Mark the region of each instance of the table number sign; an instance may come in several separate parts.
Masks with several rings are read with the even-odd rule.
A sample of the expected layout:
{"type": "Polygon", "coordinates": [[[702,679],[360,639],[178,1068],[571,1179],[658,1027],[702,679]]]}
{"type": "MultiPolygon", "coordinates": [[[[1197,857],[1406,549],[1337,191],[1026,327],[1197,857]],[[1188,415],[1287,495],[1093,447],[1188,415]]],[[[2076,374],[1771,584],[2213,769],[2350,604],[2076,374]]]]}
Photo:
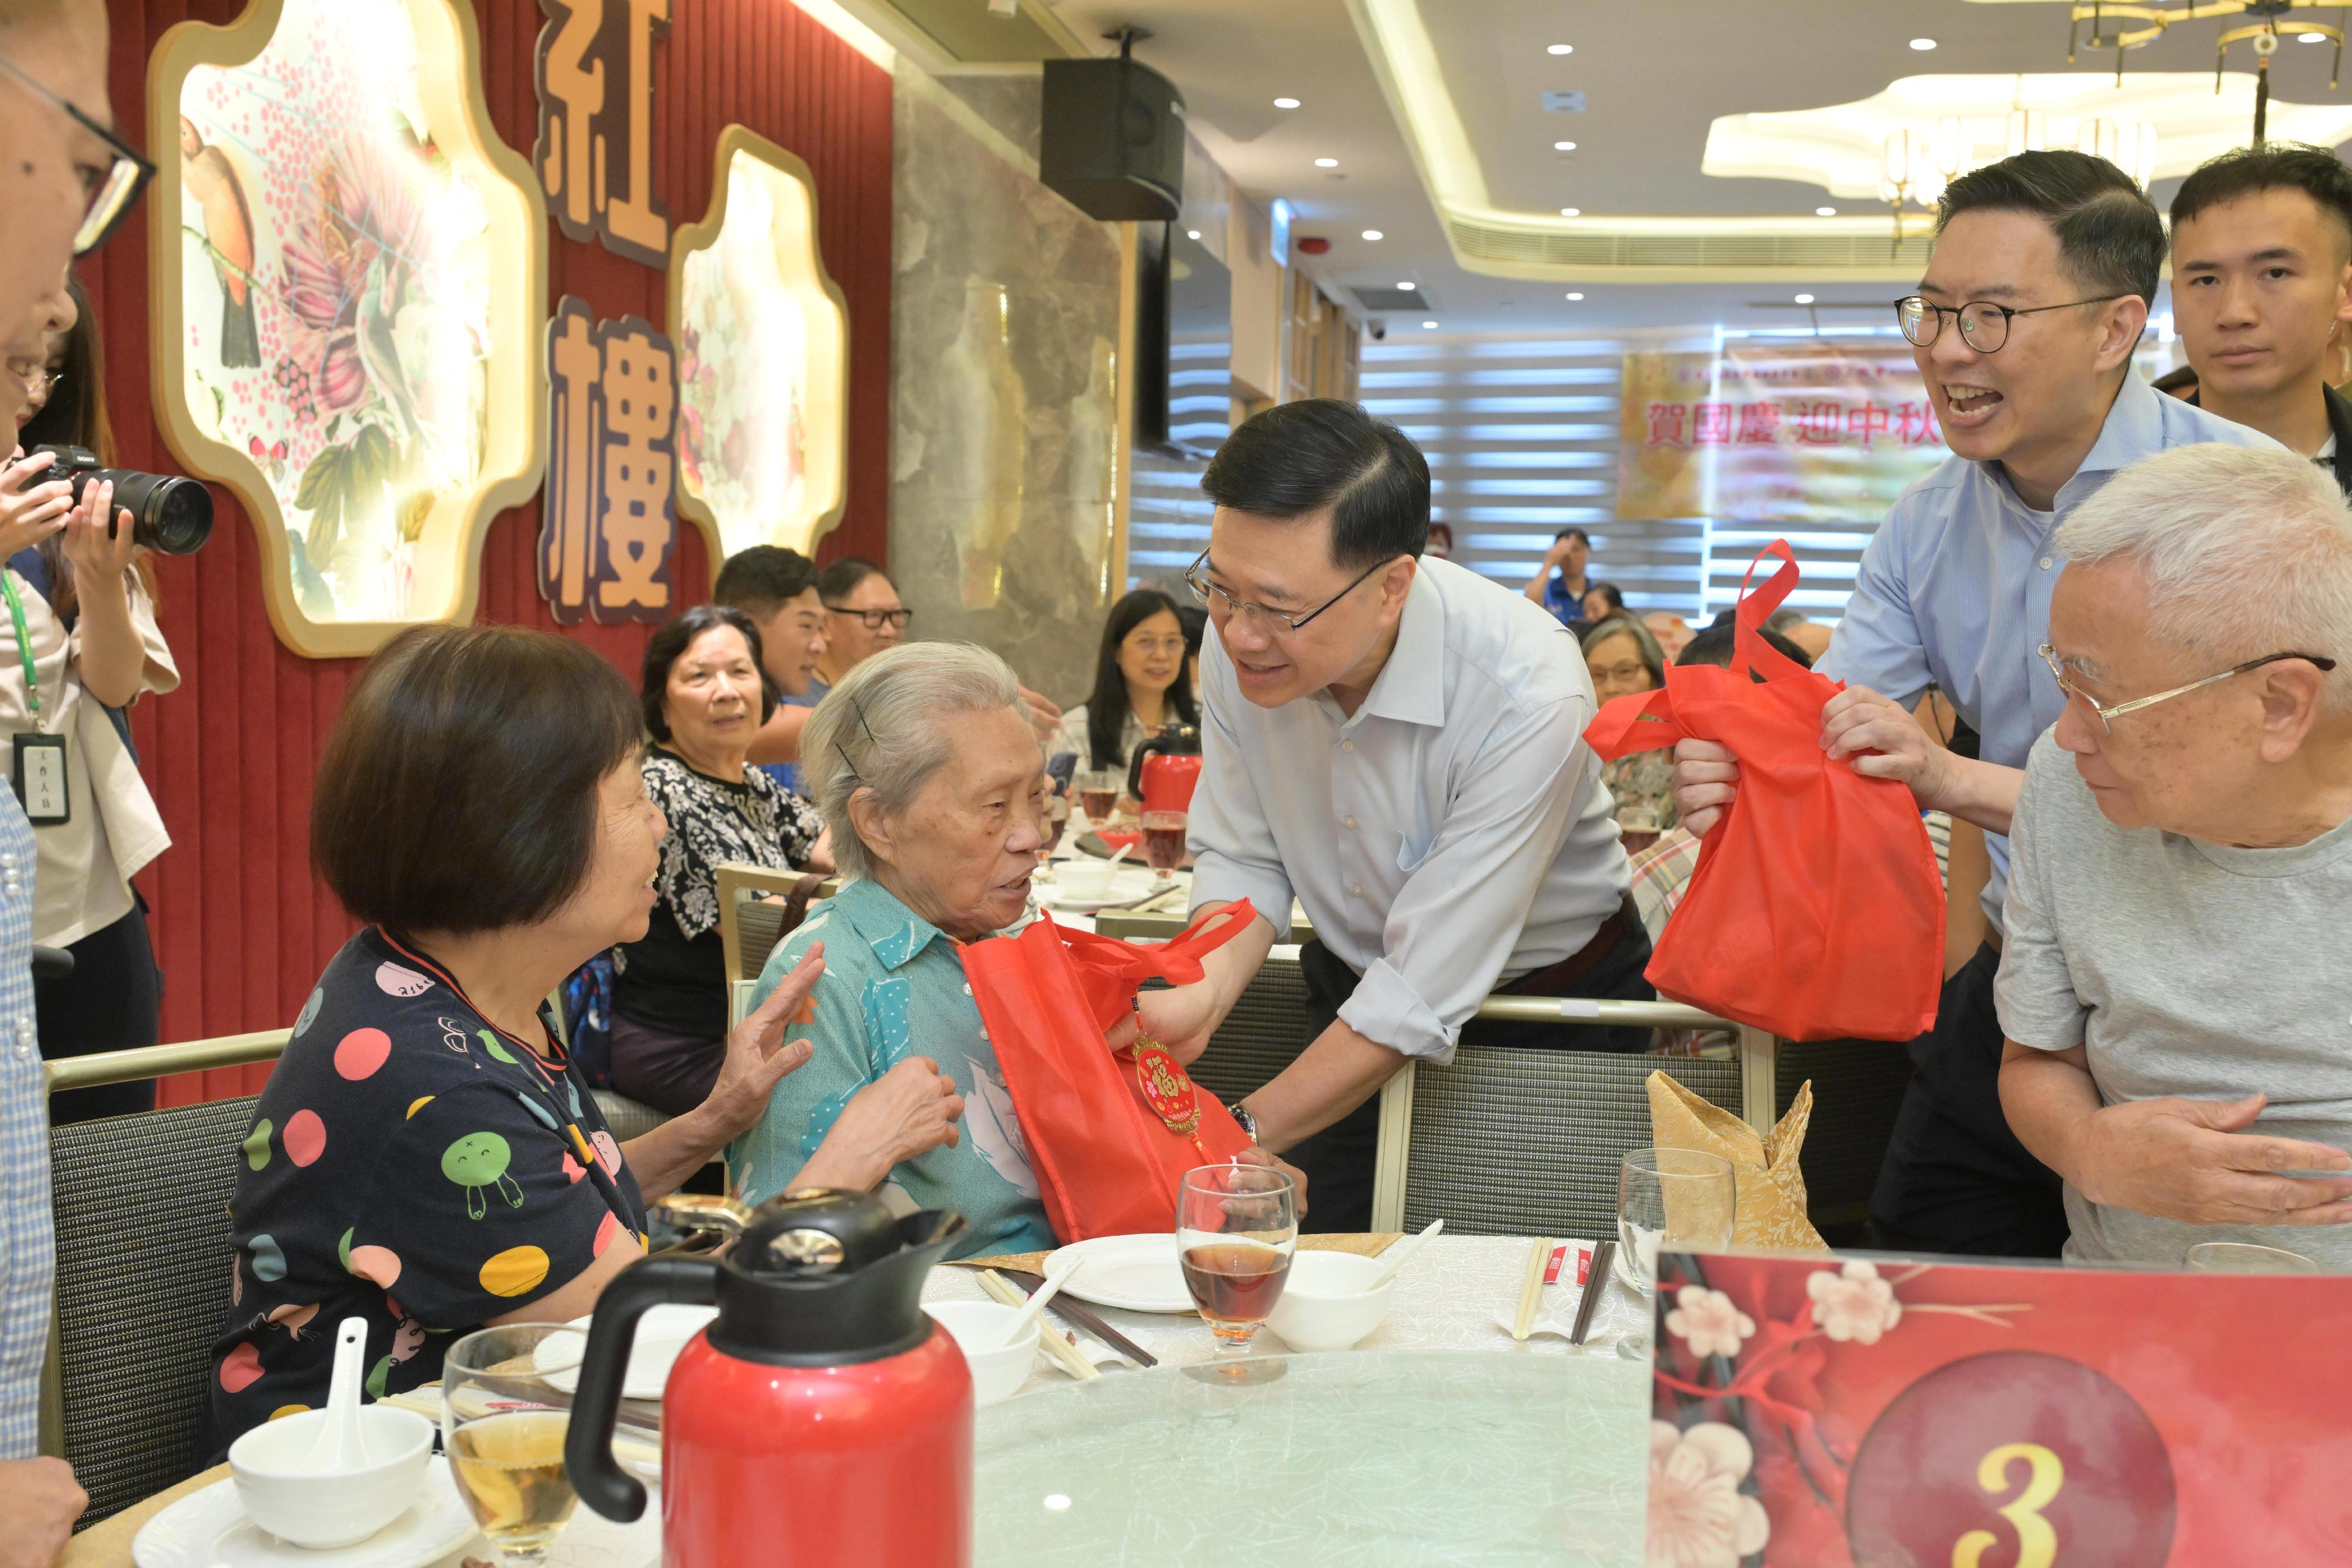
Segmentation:
{"type": "Polygon", "coordinates": [[[2163,1568],[2167,1563],[2342,1562],[2352,1539],[2352,1497],[2320,1454],[2347,1452],[2345,1412],[2352,1386],[2337,1329],[2352,1312],[2352,1278],[2220,1276],[1798,1256],[1668,1256],[1661,1259],[1649,1481],[1649,1562],[1827,1568],[2163,1568]]]}
{"type": "Polygon", "coordinates": [[[567,296],[558,308],[548,336],[550,459],[538,563],[540,588],[558,622],[638,621],[657,623],[668,619],[673,601],[669,566],[677,523],[673,486],[677,392],[676,357],[669,340],[641,319],[597,320],[584,303],[567,296]]]}
{"type": "Polygon", "coordinates": [[[556,218],[565,236],[578,242],[598,241],[614,253],[657,268],[667,265],[670,235],[667,210],[653,194],[653,43],[667,32],[671,0],[539,0],[547,22],[541,32],[536,65],[540,127],[533,159],[556,218]]]}

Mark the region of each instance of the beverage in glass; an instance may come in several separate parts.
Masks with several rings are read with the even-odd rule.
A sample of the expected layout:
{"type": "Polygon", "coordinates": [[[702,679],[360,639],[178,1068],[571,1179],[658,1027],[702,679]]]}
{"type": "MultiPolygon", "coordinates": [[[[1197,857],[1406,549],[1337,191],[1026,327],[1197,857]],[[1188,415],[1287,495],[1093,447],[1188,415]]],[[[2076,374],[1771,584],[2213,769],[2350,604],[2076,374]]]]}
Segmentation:
{"type": "Polygon", "coordinates": [[[444,1444],[457,1487],[484,1533],[509,1564],[538,1563],[573,1511],[577,1500],[562,1459],[572,1388],[584,1336],[560,1324],[515,1324],[482,1330],[457,1342],[446,1354],[442,1383],[444,1444]]]}
{"type": "Polygon", "coordinates": [[[1055,880],[1050,859],[1064,835],[1070,812],[1070,802],[1065,795],[1056,794],[1048,797],[1045,804],[1040,828],[1042,841],[1035,880],[1050,883],[1055,880]]]}
{"type": "Polygon", "coordinates": [[[1147,860],[1155,872],[1155,883],[1163,886],[1172,882],[1172,873],[1185,854],[1188,815],[1181,811],[1146,811],[1142,817],[1143,847],[1147,860]]]}
{"type": "Polygon", "coordinates": [[[1122,776],[1114,770],[1094,769],[1078,772],[1076,782],[1079,799],[1088,819],[1090,827],[1098,831],[1108,826],[1112,820],[1124,781],[1122,776]]]}
{"type": "Polygon", "coordinates": [[[1186,1174],[1180,1189],[1177,1222],[1180,1264],[1192,1299],[1215,1334],[1218,1357],[1228,1360],[1244,1355],[1254,1335],[1279,1301],[1297,1241],[1297,1188],[1287,1174],[1264,1166],[1234,1163],[1196,1168],[1186,1174]]]}
{"type": "MultiPolygon", "coordinates": [[[[1618,1210],[1619,1241],[1615,1270],[1621,1281],[1645,1300],[1654,1295],[1657,1261],[1660,1252],[1721,1251],[1732,1245],[1737,1179],[1728,1160],[1699,1151],[1655,1148],[1633,1151],[1621,1160],[1618,1210]]],[[[1617,1344],[1621,1354],[1636,1357],[1648,1354],[1648,1335],[1628,1335],[1617,1344]]]]}

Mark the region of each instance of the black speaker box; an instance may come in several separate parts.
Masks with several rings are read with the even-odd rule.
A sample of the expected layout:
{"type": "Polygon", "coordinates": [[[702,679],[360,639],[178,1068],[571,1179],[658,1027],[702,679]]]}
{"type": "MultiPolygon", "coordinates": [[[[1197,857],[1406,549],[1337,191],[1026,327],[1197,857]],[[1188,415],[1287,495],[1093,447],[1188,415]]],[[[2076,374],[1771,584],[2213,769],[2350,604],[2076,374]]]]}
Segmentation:
{"type": "Polygon", "coordinates": [[[1042,182],[1094,218],[1110,221],[1173,221],[1181,207],[1185,145],[1184,104],[1172,82],[1129,57],[1048,60],[1044,63],[1040,163],[1042,182]]]}

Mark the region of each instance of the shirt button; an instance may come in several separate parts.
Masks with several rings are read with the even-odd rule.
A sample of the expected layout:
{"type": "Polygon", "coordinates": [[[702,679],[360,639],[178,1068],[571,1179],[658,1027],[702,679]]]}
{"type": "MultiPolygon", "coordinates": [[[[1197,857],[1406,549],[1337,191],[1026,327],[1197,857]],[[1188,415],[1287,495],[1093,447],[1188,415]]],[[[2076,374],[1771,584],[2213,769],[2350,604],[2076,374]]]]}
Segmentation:
{"type": "Polygon", "coordinates": [[[2041,570],[2047,570],[2053,569],[2054,557],[2045,556],[2040,559],[2039,565],[2041,570]]]}
{"type": "Polygon", "coordinates": [[[27,1044],[20,1044],[15,1048],[15,1055],[19,1061],[29,1061],[32,1055],[32,1047],[27,1044]]]}
{"type": "Polygon", "coordinates": [[[964,983],[962,989],[964,995],[971,996],[974,994],[972,988],[969,983],[964,983]]]}
{"type": "Polygon", "coordinates": [[[1352,884],[1350,889],[1351,894],[1359,897],[1362,896],[1362,890],[1360,884],[1352,884]]]}
{"type": "Polygon", "coordinates": [[[17,856],[12,852],[0,852],[0,869],[13,870],[17,862],[17,856]]]}
{"type": "Polygon", "coordinates": [[[1343,741],[1341,748],[1345,752],[1352,752],[1354,748],[1352,741],[1343,741]]]}
{"type": "Polygon", "coordinates": [[[1357,825],[1356,818],[1350,815],[1344,818],[1344,825],[1349,829],[1354,829],[1357,825]]]}

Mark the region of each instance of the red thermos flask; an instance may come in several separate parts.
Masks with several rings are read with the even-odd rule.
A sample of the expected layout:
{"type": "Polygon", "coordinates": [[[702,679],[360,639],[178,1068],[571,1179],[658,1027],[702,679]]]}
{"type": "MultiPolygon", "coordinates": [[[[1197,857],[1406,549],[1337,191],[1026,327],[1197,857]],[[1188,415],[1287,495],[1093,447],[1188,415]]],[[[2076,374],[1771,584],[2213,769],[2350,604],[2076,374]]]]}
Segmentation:
{"type": "Polygon", "coordinates": [[[1202,765],[1201,734],[1196,727],[1171,723],[1139,743],[1130,758],[1128,796],[1141,802],[1143,811],[1188,811],[1202,765]]]}
{"type": "Polygon", "coordinates": [[[969,1370],[954,1341],[919,1305],[925,1275],[965,1226],[960,1214],[930,1210],[895,1219],[880,1200],[864,1193],[807,1188],[760,1205],[725,1258],[650,1258],[620,1273],[604,1291],[593,1320],[566,1442],[565,1461],[580,1500],[605,1518],[633,1521],[645,1511],[646,1489],[614,1463],[610,1442],[637,1320],[658,1303],[716,1303],[719,1316],[681,1353],[666,1384],[662,1413],[664,1563],[670,1568],[966,1568],[971,1561],[972,1396],[969,1370]]]}

